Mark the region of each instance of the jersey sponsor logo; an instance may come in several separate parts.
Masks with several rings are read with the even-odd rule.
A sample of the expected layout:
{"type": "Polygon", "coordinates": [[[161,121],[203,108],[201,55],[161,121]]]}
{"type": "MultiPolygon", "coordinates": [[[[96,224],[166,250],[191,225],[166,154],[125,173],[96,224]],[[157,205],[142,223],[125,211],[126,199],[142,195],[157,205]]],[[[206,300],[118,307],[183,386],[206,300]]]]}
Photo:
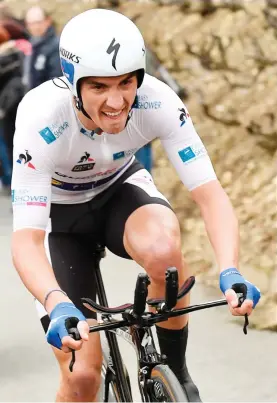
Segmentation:
{"type": "Polygon", "coordinates": [[[19,164],[21,164],[25,165],[30,168],[35,170],[36,169],[34,165],[30,162],[32,160],[32,156],[29,154],[28,150],[25,150],[25,155],[24,153],[20,153],[18,158],[16,162],[19,164]]]}
{"type": "Polygon", "coordinates": [[[102,176],[114,173],[118,168],[112,168],[114,169],[110,169],[103,172],[99,172],[95,174],[83,177],[79,177],[78,175],[78,178],[71,176],[69,176],[59,172],[55,172],[56,175],[66,178],[73,179],[81,180],[84,179],[92,179],[98,176],[102,176]]]}
{"type": "Polygon", "coordinates": [[[146,109],[144,110],[151,109],[160,109],[162,104],[161,101],[156,101],[148,100],[148,96],[146,95],[139,95],[137,96],[136,97],[133,106],[133,108],[138,109],[146,109]]]}
{"type": "Polygon", "coordinates": [[[136,152],[138,148],[135,148],[131,149],[118,152],[113,154],[113,160],[117,160],[128,157],[132,155],[136,152]]]}
{"type": "Polygon", "coordinates": [[[12,196],[12,202],[14,206],[29,206],[46,207],[48,198],[44,195],[34,195],[30,194],[29,195],[30,191],[26,189],[20,189],[18,190],[12,190],[11,194],[12,196]]]}
{"type": "Polygon", "coordinates": [[[180,108],[177,110],[181,112],[179,118],[181,122],[180,127],[181,127],[185,124],[187,120],[190,116],[188,112],[185,108],[181,108],[180,110],[180,108]]]}
{"type": "Polygon", "coordinates": [[[65,58],[77,64],[80,62],[81,57],[72,53],[72,52],[65,50],[67,49],[61,48],[60,49],[60,54],[65,58]]]}
{"type": "Polygon", "coordinates": [[[52,185],[57,187],[63,190],[72,191],[82,191],[91,190],[97,187],[102,186],[106,184],[117,176],[121,170],[125,168],[129,161],[128,162],[116,170],[116,172],[111,175],[107,177],[103,178],[93,181],[85,183],[71,183],[58,181],[54,179],[52,179],[52,185]]]}
{"type": "Polygon", "coordinates": [[[203,144],[201,143],[195,143],[195,144],[185,148],[182,150],[178,151],[178,153],[181,159],[184,163],[188,163],[202,156],[207,155],[207,152],[203,144]]]}
{"type": "Polygon", "coordinates": [[[74,166],[72,170],[74,172],[79,172],[91,170],[94,168],[95,164],[95,160],[92,158],[90,158],[90,154],[86,152],[84,152],[84,153],[78,162],[77,165],[74,166]]]}
{"type": "Polygon", "coordinates": [[[56,124],[50,125],[39,131],[40,136],[42,137],[47,144],[50,144],[60,137],[64,131],[65,130],[69,127],[69,125],[67,121],[66,121],[61,124],[62,125],[56,124]]]}
{"type": "Polygon", "coordinates": [[[96,140],[94,139],[95,131],[91,130],[93,131],[87,131],[86,129],[82,128],[80,130],[81,133],[91,139],[92,140],[96,140]]]}
{"type": "Polygon", "coordinates": [[[57,180],[53,178],[52,177],[52,182],[51,180],[52,185],[61,186],[63,182],[57,180]]]}
{"type": "Polygon", "coordinates": [[[91,190],[95,187],[97,186],[97,181],[85,183],[73,183],[63,182],[52,179],[52,185],[63,190],[72,191],[82,191],[91,190]]]}
{"type": "Polygon", "coordinates": [[[66,60],[67,59],[61,58],[61,68],[65,77],[67,78],[69,82],[73,85],[74,80],[75,70],[74,65],[66,60]]]}

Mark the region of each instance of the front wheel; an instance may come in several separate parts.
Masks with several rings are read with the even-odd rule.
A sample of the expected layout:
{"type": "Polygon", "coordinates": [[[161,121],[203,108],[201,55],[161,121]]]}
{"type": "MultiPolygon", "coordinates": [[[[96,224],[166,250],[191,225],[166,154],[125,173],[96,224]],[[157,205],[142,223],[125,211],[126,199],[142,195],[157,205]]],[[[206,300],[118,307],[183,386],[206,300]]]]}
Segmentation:
{"type": "Polygon", "coordinates": [[[150,389],[150,402],[188,402],[187,397],[182,387],[177,378],[172,371],[167,365],[158,365],[153,368],[151,372],[150,389]]]}

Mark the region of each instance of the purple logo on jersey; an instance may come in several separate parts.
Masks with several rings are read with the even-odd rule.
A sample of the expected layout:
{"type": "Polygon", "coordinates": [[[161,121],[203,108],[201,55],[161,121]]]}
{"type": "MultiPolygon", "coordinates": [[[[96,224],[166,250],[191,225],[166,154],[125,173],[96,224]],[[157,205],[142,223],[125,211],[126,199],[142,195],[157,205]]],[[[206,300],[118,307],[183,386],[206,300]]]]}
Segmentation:
{"type": "Polygon", "coordinates": [[[178,109],[181,113],[179,117],[179,118],[181,122],[180,126],[182,127],[186,122],[187,120],[190,116],[188,112],[185,108],[180,108],[182,109],[178,109]]]}
{"type": "Polygon", "coordinates": [[[70,83],[73,85],[75,69],[74,70],[74,65],[66,60],[67,59],[61,58],[61,66],[63,73],[70,83]]]}

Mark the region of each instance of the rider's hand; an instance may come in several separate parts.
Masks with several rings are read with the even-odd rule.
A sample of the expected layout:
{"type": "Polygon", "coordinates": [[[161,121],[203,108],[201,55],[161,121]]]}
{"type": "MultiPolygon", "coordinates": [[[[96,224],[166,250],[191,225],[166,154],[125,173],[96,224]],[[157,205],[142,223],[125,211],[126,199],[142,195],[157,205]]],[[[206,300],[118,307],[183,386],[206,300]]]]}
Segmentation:
{"type": "Polygon", "coordinates": [[[254,285],[248,281],[244,279],[237,269],[231,268],[223,271],[220,275],[220,287],[221,291],[225,294],[231,313],[235,316],[245,315],[246,314],[250,315],[257,304],[260,298],[260,290],[254,285]],[[240,293],[241,291],[245,296],[246,298],[241,307],[238,307],[239,303],[238,298],[236,292],[240,293]]]}
{"type": "Polygon", "coordinates": [[[89,327],[84,316],[81,311],[76,308],[73,303],[65,302],[57,304],[50,314],[50,320],[51,320],[46,336],[48,342],[55,347],[60,349],[65,352],[70,352],[70,349],[79,350],[82,346],[84,340],[87,341],[89,337],[89,327]],[[81,340],[75,340],[70,336],[68,332],[68,328],[76,326],[77,322],[77,328],[80,334],[81,340]]]}

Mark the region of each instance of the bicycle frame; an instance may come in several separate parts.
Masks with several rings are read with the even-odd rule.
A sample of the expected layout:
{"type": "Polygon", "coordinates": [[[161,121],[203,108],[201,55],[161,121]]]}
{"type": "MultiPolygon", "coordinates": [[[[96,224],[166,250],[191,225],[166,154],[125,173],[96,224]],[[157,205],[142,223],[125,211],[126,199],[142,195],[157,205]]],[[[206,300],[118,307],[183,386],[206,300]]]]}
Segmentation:
{"type": "MultiPolygon", "coordinates": [[[[226,300],[220,300],[176,310],[167,313],[155,314],[155,319],[149,317],[149,320],[146,319],[144,325],[140,326],[130,324],[127,312],[123,320],[114,320],[110,314],[102,314],[102,321],[97,325],[90,327],[90,332],[96,332],[104,330],[108,343],[110,356],[107,365],[107,375],[105,381],[105,391],[104,402],[108,401],[109,384],[115,379],[118,389],[119,401],[132,401],[131,389],[124,371],[124,367],[117,340],[116,335],[120,336],[130,343],[135,349],[137,356],[139,370],[138,375],[138,384],[142,400],[151,402],[151,392],[154,382],[150,379],[152,368],[159,364],[166,363],[166,357],[163,357],[157,352],[151,328],[154,323],[167,320],[167,317],[177,316],[194,311],[227,304],[226,300]]],[[[101,273],[100,268],[100,259],[105,256],[105,248],[99,247],[95,252],[95,266],[94,264],[96,283],[96,289],[100,305],[108,307],[108,303],[101,273]]]]}
{"type": "MultiPolygon", "coordinates": [[[[163,309],[168,306],[159,300],[156,313],[148,312],[143,312],[143,306],[141,300],[140,288],[143,283],[137,283],[135,295],[139,298],[137,302],[142,308],[141,312],[136,310],[136,304],[126,304],[127,307],[109,308],[100,268],[100,261],[105,255],[105,248],[99,245],[94,254],[95,260],[94,264],[97,294],[99,301],[99,305],[91,300],[88,304],[97,312],[102,312],[102,321],[99,321],[97,325],[90,326],[90,332],[95,332],[104,331],[108,342],[110,356],[107,365],[107,373],[105,379],[105,392],[104,401],[108,402],[109,387],[111,382],[116,381],[118,400],[123,402],[132,401],[132,396],[130,382],[126,375],[119,348],[116,337],[117,334],[133,345],[136,350],[139,370],[138,375],[138,382],[141,395],[143,401],[151,401],[152,391],[155,385],[153,380],[151,380],[151,372],[154,367],[159,364],[166,364],[166,357],[159,354],[156,349],[151,328],[155,324],[166,320],[170,318],[175,317],[199,310],[220,306],[227,305],[226,299],[222,299],[190,306],[185,308],[177,309],[163,309]],[[123,319],[117,321],[113,317],[113,313],[121,313],[123,319]],[[110,309],[103,310],[102,306],[110,309]]],[[[244,334],[247,334],[248,318],[245,314],[244,334]]],[[[242,304],[244,296],[237,293],[240,302],[242,304]]],[[[145,303],[147,295],[143,289],[143,297],[145,303]]],[[[83,302],[88,302],[84,297],[83,302]]],[[[174,291],[178,292],[178,288],[174,291]]]]}
{"type": "MultiPolygon", "coordinates": [[[[115,378],[118,389],[117,391],[119,396],[118,397],[119,401],[124,402],[128,402],[132,401],[132,397],[130,387],[126,378],[123,364],[117,340],[116,335],[108,331],[104,331],[106,336],[109,348],[109,352],[110,356],[107,365],[107,373],[105,381],[105,391],[104,402],[108,402],[108,397],[109,385],[115,378]]],[[[105,255],[105,248],[100,246],[94,251],[94,268],[96,284],[96,290],[99,302],[103,306],[108,307],[108,303],[100,269],[100,261],[105,255]]]]}

